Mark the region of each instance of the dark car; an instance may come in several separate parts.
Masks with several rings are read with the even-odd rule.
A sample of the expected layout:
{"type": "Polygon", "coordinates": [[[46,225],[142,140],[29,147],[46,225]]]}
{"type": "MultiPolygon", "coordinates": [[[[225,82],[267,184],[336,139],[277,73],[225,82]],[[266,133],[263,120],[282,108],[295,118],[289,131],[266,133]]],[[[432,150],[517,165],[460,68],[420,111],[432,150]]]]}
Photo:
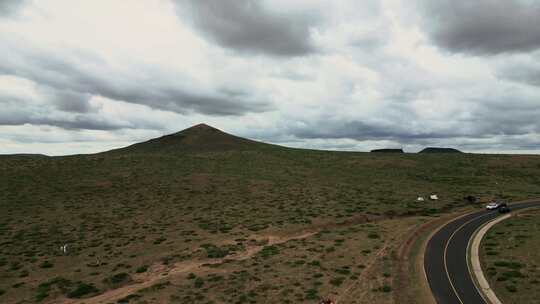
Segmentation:
{"type": "Polygon", "coordinates": [[[511,211],[509,207],[504,204],[505,205],[498,208],[498,212],[502,214],[503,213],[507,213],[511,211]]]}

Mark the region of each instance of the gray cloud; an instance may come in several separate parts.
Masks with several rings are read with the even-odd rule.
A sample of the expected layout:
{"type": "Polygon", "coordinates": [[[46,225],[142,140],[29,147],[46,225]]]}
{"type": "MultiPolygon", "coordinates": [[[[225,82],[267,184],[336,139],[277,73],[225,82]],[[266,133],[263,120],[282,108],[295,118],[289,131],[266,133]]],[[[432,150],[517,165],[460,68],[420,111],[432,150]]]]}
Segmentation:
{"type": "Polygon", "coordinates": [[[540,56],[536,56],[531,58],[531,60],[526,62],[510,63],[505,65],[497,71],[497,76],[500,78],[513,81],[527,84],[532,86],[536,86],[540,87],[540,64],[537,63],[540,58],[540,56]]]}
{"type": "Polygon", "coordinates": [[[107,120],[102,117],[90,117],[82,115],[78,115],[63,119],[56,119],[51,117],[41,116],[36,116],[29,113],[9,113],[9,116],[0,115],[0,125],[22,125],[26,124],[56,126],[68,130],[96,130],[109,131],[129,128],[132,129],[140,127],[124,123],[117,123],[107,120]]]}
{"type": "Polygon", "coordinates": [[[85,113],[90,112],[94,110],[89,104],[90,94],[83,94],[76,92],[68,90],[54,89],[55,88],[45,87],[43,90],[43,94],[46,99],[59,110],[69,112],[81,113],[85,113]]]}
{"type": "MultiPolygon", "coordinates": [[[[540,107],[528,96],[520,96],[521,92],[509,92],[509,95],[499,95],[495,97],[486,96],[485,99],[469,100],[470,114],[463,117],[446,117],[444,121],[424,120],[413,112],[401,107],[395,114],[390,108],[387,115],[380,115],[377,119],[347,120],[324,117],[302,121],[285,127],[283,132],[301,140],[310,140],[315,139],[330,140],[349,139],[357,141],[388,141],[408,145],[437,145],[437,143],[452,143],[456,145],[469,139],[468,143],[470,147],[474,145],[473,141],[477,140],[478,146],[487,139],[499,137],[530,137],[536,134],[540,134],[540,124],[537,119],[540,115],[540,107]]],[[[538,142],[533,141],[520,144],[513,142],[517,148],[529,148],[538,142]]]]}
{"type": "Polygon", "coordinates": [[[336,120],[332,121],[325,120],[324,122],[310,122],[300,127],[296,126],[289,128],[290,134],[298,138],[307,139],[350,139],[363,141],[368,140],[393,140],[402,143],[407,143],[420,142],[429,139],[435,139],[450,138],[460,136],[459,132],[451,130],[439,131],[430,131],[429,128],[423,131],[419,130],[408,129],[409,125],[402,125],[400,121],[395,123],[387,122],[378,123],[374,122],[352,121],[345,122],[336,120]],[[316,127],[324,125],[324,128],[316,127]]]}
{"type": "Polygon", "coordinates": [[[421,0],[426,21],[425,28],[434,42],[439,46],[452,52],[480,55],[492,55],[504,53],[529,52],[540,48],[540,27],[538,21],[540,17],[540,2],[524,0],[485,0],[465,1],[443,0],[437,1],[421,0]]]}
{"type": "MultiPolygon", "coordinates": [[[[523,150],[534,151],[540,149],[540,140],[535,134],[539,134],[538,124],[528,128],[524,126],[512,127],[513,123],[519,122],[517,118],[504,121],[498,120],[498,117],[490,117],[486,116],[467,122],[468,128],[462,128],[456,131],[449,128],[433,132],[427,131],[423,132],[407,131],[404,127],[394,126],[387,126],[383,128],[377,125],[356,121],[344,123],[332,122],[324,122],[325,127],[333,131],[327,132],[318,132],[317,127],[324,124],[314,122],[302,127],[295,127],[284,130],[296,138],[299,143],[293,146],[335,149],[342,150],[358,150],[359,146],[363,150],[370,150],[375,147],[382,148],[389,148],[404,147],[407,152],[415,152],[426,146],[452,147],[467,151],[514,151],[523,150]],[[474,123],[478,124],[482,119],[487,119],[487,123],[481,123],[478,128],[470,128],[474,123]],[[487,128],[498,126],[502,123],[507,125],[490,130],[487,128]]],[[[281,142],[271,137],[264,138],[273,142],[281,142]]],[[[293,140],[281,140],[290,144],[293,140]]],[[[535,116],[531,113],[530,117],[535,116]]]]}
{"type": "Polygon", "coordinates": [[[28,2],[28,0],[0,0],[0,18],[2,17],[6,17],[11,16],[17,12],[20,8],[28,2]]]}
{"type": "Polygon", "coordinates": [[[317,18],[305,12],[303,14],[293,15],[284,11],[279,13],[270,11],[259,0],[223,0],[219,1],[197,0],[176,0],[178,15],[184,19],[189,19],[194,26],[206,36],[215,41],[223,47],[249,53],[282,56],[294,56],[303,55],[315,52],[311,39],[310,28],[317,22],[317,18]]]}
{"type": "Polygon", "coordinates": [[[0,113],[0,125],[10,126],[29,124],[54,126],[70,130],[79,130],[83,129],[92,130],[115,130],[127,128],[133,128],[140,127],[129,123],[123,122],[113,121],[97,115],[69,114],[68,113],[56,112],[48,106],[34,106],[30,105],[23,100],[8,99],[4,96],[0,95],[0,104],[3,109],[0,113]]]}
{"type": "Polygon", "coordinates": [[[171,111],[182,114],[197,113],[216,116],[238,116],[246,113],[263,112],[272,109],[271,105],[263,100],[259,100],[247,93],[229,89],[223,90],[207,90],[189,84],[189,80],[183,79],[177,74],[171,74],[161,70],[157,71],[151,67],[146,67],[139,69],[138,74],[129,74],[119,73],[113,70],[99,58],[92,55],[77,53],[60,56],[49,52],[33,52],[28,49],[16,48],[9,48],[2,50],[0,46],[0,54],[5,54],[6,60],[0,61],[0,74],[11,75],[31,80],[38,84],[49,88],[48,94],[54,96],[53,101],[61,110],[83,112],[90,110],[86,101],[93,95],[106,97],[110,99],[145,105],[155,109],[171,111]],[[85,67],[79,64],[85,62],[85,67]]]}

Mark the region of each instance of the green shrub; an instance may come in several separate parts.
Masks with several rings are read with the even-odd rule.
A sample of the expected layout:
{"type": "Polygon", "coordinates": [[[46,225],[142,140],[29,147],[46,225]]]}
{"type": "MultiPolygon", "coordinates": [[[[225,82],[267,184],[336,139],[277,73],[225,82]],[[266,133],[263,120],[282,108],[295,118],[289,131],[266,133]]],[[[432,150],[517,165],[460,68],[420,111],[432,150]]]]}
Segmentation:
{"type": "Polygon", "coordinates": [[[304,297],[308,300],[315,300],[320,298],[316,289],[309,289],[306,292],[306,296],[304,297]]]}
{"type": "Polygon", "coordinates": [[[209,275],[208,280],[208,281],[213,282],[217,282],[223,280],[223,276],[212,274],[213,275],[209,275]]]}
{"type": "Polygon", "coordinates": [[[313,266],[315,266],[320,267],[321,265],[320,261],[314,260],[315,261],[310,261],[312,262],[308,263],[308,265],[313,266]]]}
{"type": "Polygon", "coordinates": [[[39,267],[44,268],[51,268],[55,265],[53,264],[49,261],[45,261],[39,265],[41,266],[39,267]]]}
{"type": "Polygon", "coordinates": [[[204,284],[204,280],[202,278],[198,277],[197,277],[194,282],[194,287],[197,288],[201,288],[204,284]]]}
{"type": "Polygon", "coordinates": [[[144,265],[144,266],[139,267],[136,269],[136,273],[143,273],[147,271],[148,267],[148,265],[144,265]]]}
{"type": "Polygon", "coordinates": [[[336,272],[343,275],[347,275],[351,273],[350,269],[347,267],[343,267],[341,268],[335,269],[335,273],[336,272]]]}
{"type": "Polygon", "coordinates": [[[514,270],[510,271],[507,271],[502,273],[503,276],[510,278],[523,278],[524,276],[521,272],[514,270]]]}
{"type": "Polygon", "coordinates": [[[131,279],[130,275],[126,273],[119,273],[104,279],[103,282],[110,287],[115,288],[119,287],[122,284],[130,281],[131,279]]]}
{"type": "Polygon", "coordinates": [[[98,289],[92,284],[82,283],[78,283],[77,287],[73,290],[68,293],[67,296],[69,298],[80,298],[86,296],[86,295],[98,292],[98,289]]]}
{"type": "Polygon", "coordinates": [[[38,289],[38,292],[35,297],[36,302],[39,302],[43,300],[49,296],[48,292],[46,291],[41,290],[40,292],[38,289]]]}
{"type": "Polygon", "coordinates": [[[506,288],[508,291],[513,293],[517,291],[517,288],[515,286],[511,285],[507,285],[506,288]]]}
{"type": "Polygon", "coordinates": [[[381,237],[377,234],[378,233],[373,232],[372,232],[368,234],[368,238],[373,239],[377,239],[381,237]]]}
{"type": "Polygon", "coordinates": [[[392,287],[388,285],[383,285],[385,286],[382,286],[381,290],[382,292],[386,292],[387,293],[392,291],[392,287]]]}
{"type": "Polygon", "coordinates": [[[0,290],[0,296],[4,294],[5,294],[5,290],[1,289],[0,290]]]}
{"type": "Polygon", "coordinates": [[[50,288],[53,286],[57,286],[63,293],[67,293],[69,289],[73,284],[71,281],[61,277],[56,277],[46,282],[39,284],[37,289],[38,293],[35,297],[36,301],[41,301],[49,296],[50,288]]]}
{"type": "Polygon", "coordinates": [[[343,277],[338,277],[336,278],[335,278],[331,280],[330,279],[330,284],[334,285],[335,286],[339,286],[343,283],[344,279],[343,277]]]}
{"type": "Polygon", "coordinates": [[[117,303],[128,303],[132,300],[137,299],[142,297],[141,295],[137,294],[132,294],[118,300],[117,303]]]}
{"type": "Polygon", "coordinates": [[[279,254],[279,250],[278,247],[271,245],[273,246],[264,246],[262,250],[260,252],[261,257],[265,258],[269,258],[271,256],[279,254]]]}
{"type": "Polygon", "coordinates": [[[520,269],[524,267],[524,265],[518,262],[499,261],[498,261],[496,261],[495,260],[494,265],[500,267],[505,267],[513,269],[520,269]]]}
{"type": "Polygon", "coordinates": [[[229,253],[229,249],[223,248],[218,247],[212,244],[204,244],[200,246],[205,249],[207,254],[208,259],[209,258],[221,258],[225,257],[230,254],[229,253]]]}
{"type": "Polygon", "coordinates": [[[164,281],[166,282],[157,283],[149,287],[138,290],[142,293],[151,292],[155,292],[163,289],[170,285],[171,285],[170,281],[164,281]]]}

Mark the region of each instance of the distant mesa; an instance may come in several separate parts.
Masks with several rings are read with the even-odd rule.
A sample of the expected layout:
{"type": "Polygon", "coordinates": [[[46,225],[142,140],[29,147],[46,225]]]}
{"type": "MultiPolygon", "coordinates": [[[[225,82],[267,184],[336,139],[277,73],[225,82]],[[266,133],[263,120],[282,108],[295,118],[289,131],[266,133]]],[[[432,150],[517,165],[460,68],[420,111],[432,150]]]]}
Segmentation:
{"type": "Polygon", "coordinates": [[[372,153],[404,153],[403,149],[376,149],[369,151],[372,153]]]}
{"type": "Polygon", "coordinates": [[[157,153],[162,154],[184,152],[212,152],[235,151],[260,150],[268,149],[277,147],[277,146],[243,138],[232,135],[205,124],[199,124],[176,133],[149,140],[145,142],[137,143],[127,147],[110,151],[112,153],[157,153]]]}
{"type": "Polygon", "coordinates": [[[430,147],[428,147],[418,152],[421,153],[464,153],[456,149],[452,148],[431,147],[430,147]]]}
{"type": "MultiPolygon", "coordinates": [[[[12,154],[8,156],[13,157],[20,157],[37,158],[45,158],[49,157],[49,156],[42,154],[23,153],[17,153],[19,154],[12,154]]],[[[5,155],[0,155],[0,157],[3,156],[5,155]]]]}

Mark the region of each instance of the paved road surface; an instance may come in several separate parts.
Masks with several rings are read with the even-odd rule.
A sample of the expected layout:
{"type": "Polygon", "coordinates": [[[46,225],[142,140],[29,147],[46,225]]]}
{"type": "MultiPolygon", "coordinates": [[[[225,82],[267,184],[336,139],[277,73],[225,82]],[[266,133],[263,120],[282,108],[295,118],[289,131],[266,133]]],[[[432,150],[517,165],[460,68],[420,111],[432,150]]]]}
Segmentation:
{"type": "MultiPolygon", "coordinates": [[[[482,304],[486,303],[475,286],[469,272],[467,262],[467,247],[470,239],[475,231],[481,226],[499,215],[498,211],[479,211],[459,218],[447,224],[432,236],[427,245],[424,258],[424,266],[429,284],[437,303],[442,304],[482,304]]],[[[540,206],[540,201],[513,204],[510,206],[512,210],[540,206]]]]}

